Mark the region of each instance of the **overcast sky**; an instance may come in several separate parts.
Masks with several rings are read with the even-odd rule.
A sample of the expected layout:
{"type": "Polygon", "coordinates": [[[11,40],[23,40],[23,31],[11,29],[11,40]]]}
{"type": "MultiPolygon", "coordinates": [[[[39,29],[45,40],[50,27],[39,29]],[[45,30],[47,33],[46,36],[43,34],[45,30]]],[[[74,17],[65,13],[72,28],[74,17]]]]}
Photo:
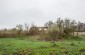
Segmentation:
{"type": "Polygon", "coordinates": [[[72,19],[74,19],[78,21],[82,21],[85,22],[85,0],[0,0],[0,28],[11,28],[16,26],[16,24],[22,24],[27,23],[31,24],[32,22],[37,24],[38,26],[42,26],[43,24],[49,20],[53,20],[53,21],[57,20],[58,17],[64,18],[66,17],[72,19]]]}

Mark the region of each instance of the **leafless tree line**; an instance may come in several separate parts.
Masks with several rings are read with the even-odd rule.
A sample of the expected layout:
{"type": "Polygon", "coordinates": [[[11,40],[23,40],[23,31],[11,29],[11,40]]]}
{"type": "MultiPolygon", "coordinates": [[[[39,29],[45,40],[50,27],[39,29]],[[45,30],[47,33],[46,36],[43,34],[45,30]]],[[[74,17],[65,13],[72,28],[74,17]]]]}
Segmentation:
{"type": "Polygon", "coordinates": [[[50,21],[49,21],[46,23],[45,23],[44,27],[47,27],[47,30],[44,30],[40,32],[39,31],[36,25],[32,24],[29,28],[29,25],[27,23],[23,25],[19,24],[20,25],[16,25],[16,27],[8,30],[9,29],[6,29],[0,30],[0,37],[18,37],[23,36],[27,35],[25,36],[32,35],[45,35],[50,37],[46,39],[50,39],[51,38],[52,40],[52,37],[54,41],[57,37],[57,39],[62,39],[60,38],[66,37],[67,38],[71,36],[75,36],[74,32],[77,32],[76,36],[78,37],[78,32],[85,32],[85,23],[79,21],[79,22],[74,21],[76,20],[71,20],[67,18],[65,19],[57,18],[57,21],[56,22],[50,21]],[[33,28],[34,27],[36,28],[33,28]]]}

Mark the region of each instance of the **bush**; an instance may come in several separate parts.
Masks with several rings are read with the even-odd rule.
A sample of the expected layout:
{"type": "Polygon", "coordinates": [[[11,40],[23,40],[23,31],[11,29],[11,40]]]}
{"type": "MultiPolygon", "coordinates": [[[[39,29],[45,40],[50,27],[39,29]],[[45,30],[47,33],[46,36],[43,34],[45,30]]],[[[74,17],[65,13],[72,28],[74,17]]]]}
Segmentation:
{"type": "Polygon", "coordinates": [[[48,28],[47,33],[48,38],[52,41],[55,41],[62,38],[62,33],[60,32],[59,31],[57,27],[56,26],[52,26],[48,28]]]}
{"type": "Polygon", "coordinates": [[[53,41],[52,42],[51,41],[52,47],[56,47],[57,46],[55,42],[53,41]]]}
{"type": "Polygon", "coordinates": [[[48,35],[51,40],[53,41],[57,40],[58,35],[58,31],[54,30],[50,30],[49,32],[48,30],[48,35]]]}
{"type": "Polygon", "coordinates": [[[80,52],[85,52],[85,49],[83,48],[79,49],[80,52]]]}
{"type": "Polygon", "coordinates": [[[75,46],[75,45],[72,41],[71,46],[75,46]]]}

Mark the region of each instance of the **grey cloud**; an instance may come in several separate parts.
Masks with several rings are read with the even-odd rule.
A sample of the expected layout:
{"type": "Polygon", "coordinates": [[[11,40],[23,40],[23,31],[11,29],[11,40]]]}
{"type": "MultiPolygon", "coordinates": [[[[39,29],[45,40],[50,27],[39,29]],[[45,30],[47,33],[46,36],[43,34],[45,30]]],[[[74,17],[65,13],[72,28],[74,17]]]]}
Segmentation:
{"type": "Polygon", "coordinates": [[[14,27],[15,25],[20,23],[21,24],[22,24],[26,22],[31,23],[31,22],[35,22],[36,24],[40,26],[44,24],[42,23],[48,22],[46,21],[51,20],[55,21],[58,17],[66,18],[64,17],[69,17],[69,18],[85,22],[84,19],[85,21],[85,0],[0,0],[0,26],[7,27],[14,27]]]}

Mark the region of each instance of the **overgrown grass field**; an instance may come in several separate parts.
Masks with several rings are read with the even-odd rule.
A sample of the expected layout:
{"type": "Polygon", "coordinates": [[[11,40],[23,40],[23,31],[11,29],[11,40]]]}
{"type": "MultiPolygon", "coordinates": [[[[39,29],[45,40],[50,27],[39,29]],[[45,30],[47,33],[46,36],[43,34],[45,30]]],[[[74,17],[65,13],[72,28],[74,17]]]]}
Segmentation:
{"type": "Polygon", "coordinates": [[[25,38],[0,38],[0,55],[85,55],[85,40],[84,42],[85,39],[84,38],[85,36],[81,36],[83,37],[83,40],[66,40],[58,41],[54,42],[50,41],[47,42],[43,41],[32,40],[26,37],[27,38],[23,37],[25,38]]]}

